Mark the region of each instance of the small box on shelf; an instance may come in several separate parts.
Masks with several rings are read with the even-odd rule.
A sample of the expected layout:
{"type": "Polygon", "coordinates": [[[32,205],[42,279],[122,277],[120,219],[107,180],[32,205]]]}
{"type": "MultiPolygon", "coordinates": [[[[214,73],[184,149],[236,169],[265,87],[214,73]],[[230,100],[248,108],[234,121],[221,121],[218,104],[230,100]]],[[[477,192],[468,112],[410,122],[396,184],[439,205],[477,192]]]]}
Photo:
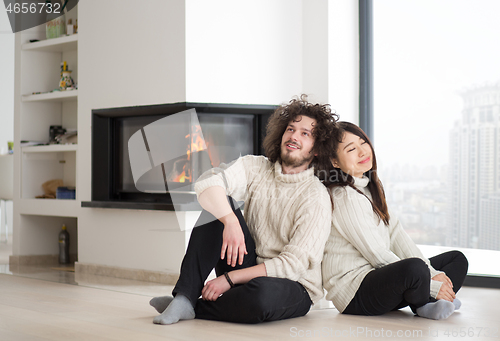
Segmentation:
{"type": "Polygon", "coordinates": [[[56,199],[75,199],[76,197],[76,189],[73,187],[58,187],[56,191],[56,199]]]}

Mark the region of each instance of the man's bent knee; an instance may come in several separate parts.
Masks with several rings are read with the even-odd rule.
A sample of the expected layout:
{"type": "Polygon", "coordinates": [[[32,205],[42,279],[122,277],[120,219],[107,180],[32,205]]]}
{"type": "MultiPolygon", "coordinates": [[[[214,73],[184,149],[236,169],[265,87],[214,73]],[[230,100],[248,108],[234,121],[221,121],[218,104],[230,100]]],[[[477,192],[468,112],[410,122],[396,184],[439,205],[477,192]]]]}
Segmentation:
{"type": "Polygon", "coordinates": [[[309,311],[311,304],[309,296],[305,290],[300,284],[286,279],[267,277],[257,277],[248,282],[249,298],[246,307],[251,314],[255,319],[254,323],[273,320],[277,320],[301,316],[305,315],[309,311]]]}

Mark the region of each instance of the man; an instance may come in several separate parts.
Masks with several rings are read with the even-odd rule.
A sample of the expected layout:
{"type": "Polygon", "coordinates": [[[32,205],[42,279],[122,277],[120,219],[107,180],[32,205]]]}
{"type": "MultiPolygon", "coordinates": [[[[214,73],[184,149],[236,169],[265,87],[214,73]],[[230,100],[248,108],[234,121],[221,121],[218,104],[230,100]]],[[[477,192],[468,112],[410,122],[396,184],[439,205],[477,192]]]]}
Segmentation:
{"type": "Polygon", "coordinates": [[[195,189],[200,204],[204,209],[191,235],[187,251],[182,263],[180,277],[173,291],[174,298],[169,296],[152,298],[150,304],[162,314],[154,318],[153,322],[159,324],[171,324],[183,319],[195,318],[247,323],[255,323],[304,316],[309,310],[311,305],[323,297],[321,266],[324,247],[330,230],[331,220],[331,201],[326,189],[313,173],[328,169],[330,162],[328,155],[336,130],[336,115],[332,114],[328,105],[310,104],[303,95],[278,108],[269,120],[264,146],[267,157],[248,155],[205,173],[196,182],[195,189]],[[218,277],[203,284],[214,266],[218,277]],[[235,200],[245,202],[244,217],[236,205],[235,200]]]}

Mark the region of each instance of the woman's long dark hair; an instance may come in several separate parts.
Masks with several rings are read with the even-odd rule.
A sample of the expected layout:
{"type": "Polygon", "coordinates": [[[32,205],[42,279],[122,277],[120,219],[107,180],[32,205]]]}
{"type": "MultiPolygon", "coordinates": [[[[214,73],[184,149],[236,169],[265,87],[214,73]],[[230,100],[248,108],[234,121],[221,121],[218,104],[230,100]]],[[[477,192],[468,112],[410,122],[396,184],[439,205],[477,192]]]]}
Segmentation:
{"type": "MultiPolygon", "coordinates": [[[[388,227],[390,217],[382,184],[379,179],[377,173],[377,165],[375,153],[372,143],[364,131],[354,124],[347,122],[338,122],[338,126],[341,130],[340,136],[344,136],[347,131],[359,137],[368,143],[372,151],[372,169],[364,173],[370,180],[368,187],[372,197],[371,203],[373,210],[384,223],[388,227]]],[[[364,194],[354,186],[354,180],[352,176],[343,172],[340,168],[336,168],[332,164],[329,178],[324,184],[329,188],[350,186],[364,196],[364,194]]],[[[336,144],[336,148],[333,148],[333,152],[332,159],[338,159],[338,144],[336,144]]]]}

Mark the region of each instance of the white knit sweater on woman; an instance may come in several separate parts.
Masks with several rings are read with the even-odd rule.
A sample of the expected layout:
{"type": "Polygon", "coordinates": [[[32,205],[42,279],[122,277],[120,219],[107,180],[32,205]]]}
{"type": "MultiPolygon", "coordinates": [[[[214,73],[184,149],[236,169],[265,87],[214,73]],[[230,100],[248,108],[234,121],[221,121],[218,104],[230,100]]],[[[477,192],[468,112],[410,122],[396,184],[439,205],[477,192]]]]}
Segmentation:
{"type": "Polygon", "coordinates": [[[256,246],[257,264],[264,263],[269,277],[288,278],[303,285],[314,303],[323,297],[321,269],[324,247],[330,231],[331,219],[331,204],[327,190],[314,174],[313,168],[296,174],[283,174],[280,162],[272,163],[265,157],[248,155],[240,158],[229,164],[212,169],[202,175],[196,183],[195,190],[198,196],[206,189],[213,186],[223,187],[228,195],[239,201],[245,201],[244,217],[256,246]]]}
{"type": "MultiPolygon", "coordinates": [[[[326,299],[331,300],[339,311],[343,312],[355,295],[365,276],[371,271],[402,259],[416,257],[425,261],[432,277],[440,273],[433,268],[415,244],[403,229],[399,220],[392,215],[387,227],[374,212],[370,202],[371,195],[367,186],[370,181],[366,176],[362,178],[355,178],[355,187],[364,193],[366,197],[349,186],[333,188],[332,193],[334,204],[331,231],[327,242],[322,266],[323,278],[323,285],[327,292],[326,299]]],[[[441,283],[431,279],[430,296],[435,298],[441,288],[441,283]]]]}

